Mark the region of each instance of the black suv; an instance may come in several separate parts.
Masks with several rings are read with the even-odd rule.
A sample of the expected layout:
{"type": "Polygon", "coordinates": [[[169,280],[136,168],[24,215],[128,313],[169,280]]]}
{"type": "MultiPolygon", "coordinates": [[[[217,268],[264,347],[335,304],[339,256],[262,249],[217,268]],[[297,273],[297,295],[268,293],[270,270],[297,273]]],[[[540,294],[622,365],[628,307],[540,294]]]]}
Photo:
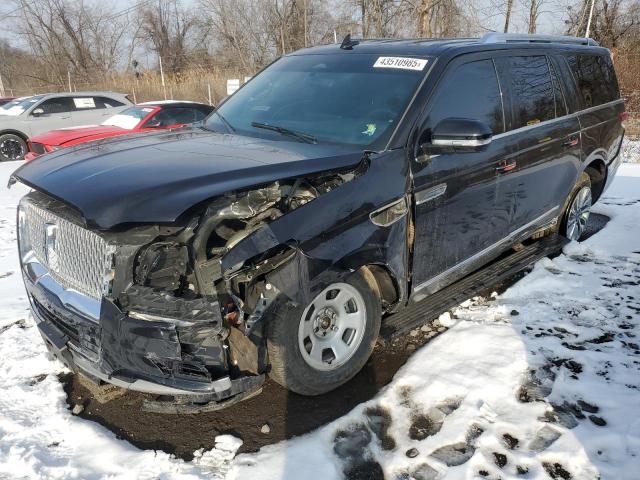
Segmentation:
{"type": "Polygon", "coordinates": [[[290,390],[307,395],[322,394],[350,380],[366,362],[381,331],[402,331],[473,292],[474,286],[519,268],[562,244],[558,238],[579,239],[585,228],[591,204],[602,195],[619,165],[625,115],[609,51],[588,39],[490,34],[480,39],[430,40],[357,40],[302,50],[278,59],[229,98],[198,127],[66,149],[18,169],[12,178],[33,188],[19,206],[19,245],[24,279],[37,323],[50,350],[70,367],[96,381],[161,395],[146,407],[171,412],[220,408],[259,392],[267,374],[290,390]]]}

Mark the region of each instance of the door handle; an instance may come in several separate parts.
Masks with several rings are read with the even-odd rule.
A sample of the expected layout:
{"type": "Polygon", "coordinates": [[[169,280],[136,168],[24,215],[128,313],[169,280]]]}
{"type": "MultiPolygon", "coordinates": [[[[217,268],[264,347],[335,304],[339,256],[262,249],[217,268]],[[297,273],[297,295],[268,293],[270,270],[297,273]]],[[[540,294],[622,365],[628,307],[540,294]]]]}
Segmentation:
{"type": "Polygon", "coordinates": [[[505,173],[513,170],[516,168],[517,164],[515,160],[507,161],[505,160],[500,162],[496,168],[497,173],[505,173]]]}
{"type": "Polygon", "coordinates": [[[565,146],[563,147],[568,147],[568,148],[572,147],[576,147],[579,143],[579,138],[577,137],[571,137],[561,145],[565,146]]]}

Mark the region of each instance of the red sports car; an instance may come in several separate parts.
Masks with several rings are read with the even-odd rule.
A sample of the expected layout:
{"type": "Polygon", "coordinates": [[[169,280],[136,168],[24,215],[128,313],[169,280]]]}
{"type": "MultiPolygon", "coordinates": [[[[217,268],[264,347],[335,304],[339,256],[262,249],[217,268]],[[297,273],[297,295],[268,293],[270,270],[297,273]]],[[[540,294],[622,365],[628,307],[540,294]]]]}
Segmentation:
{"type": "Polygon", "coordinates": [[[91,125],[54,130],[32,137],[28,142],[28,152],[25,156],[25,160],[30,161],[46,153],[67,147],[91,141],[118,136],[149,132],[160,129],[179,128],[202,120],[215,108],[205,104],[191,102],[161,101],[139,104],[111,117],[100,125],[91,125]]]}

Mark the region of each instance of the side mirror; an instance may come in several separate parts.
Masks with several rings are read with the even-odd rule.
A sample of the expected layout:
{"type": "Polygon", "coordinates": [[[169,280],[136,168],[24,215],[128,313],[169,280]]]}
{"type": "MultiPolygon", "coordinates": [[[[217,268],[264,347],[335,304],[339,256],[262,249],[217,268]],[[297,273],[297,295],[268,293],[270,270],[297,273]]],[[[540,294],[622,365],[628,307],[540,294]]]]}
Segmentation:
{"type": "Polygon", "coordinates": [[[430,142],[420,145],[425,153],[439,153],[445,151],[477,151],[490,144],[492,140],[492,132],[489,126],[482,122],[476,120],[461,118],[448,118],[439,122],[432,130],[431,135],[430,142]]]}
{"type": "Polygon", "coordinates": [[[37,108],[32,111],[31,115],[35,117],[38,117],[44,114],[45,113],[43,109],[41,108],[37,108]]]}

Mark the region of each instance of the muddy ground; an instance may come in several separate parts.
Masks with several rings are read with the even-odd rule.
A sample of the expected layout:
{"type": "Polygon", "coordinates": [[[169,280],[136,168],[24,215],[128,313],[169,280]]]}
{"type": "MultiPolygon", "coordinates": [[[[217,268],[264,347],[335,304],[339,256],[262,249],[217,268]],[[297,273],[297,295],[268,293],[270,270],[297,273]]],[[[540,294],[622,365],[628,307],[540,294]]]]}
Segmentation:
{"type": "MultiPolygon", "coordinates": [[[[305,397],[289,392],[270,380],[266,382],[262,394],[219,412],[179,415],[149,413],[141,410],[142,401],[149,397],[144,394],[129,392],[104,404],[99,403],[75,375],[68,374],[61,376],[70,409],[79,404],[84,407],[78,416],[101,424],[123,439],[142,449],[155,449],[170,453],[187,460],[192,459],[194,451],[201,448],[212,449],[215,437],[220,434],[231,434],[244,440],[240,452],[257,451],[263,446],[309,432],[345,414],[357,405],[372,398],[383,387],[390,382],[396,372],[416,350],[446,330],[435,321],[391,342],[377,345],[372,356],[361,372],[347,384],[328,394],[317,397],[305,397]],[[262,433],[263,425],[269,425],[268,433],[262,433]]],[[[591,236],[605,226],[608,217],[593,214],[586,237],[591,236]]],[[[492,290],[502,291],[522,277],[522,272],[492,290]]]]}
{"type": "Polygon", "coordinates": [[[70,407],[84,405],[81,417],[98,422],[122,438],[143,449],[158,449],[190,460],[194,451],[200,448],[211,449],[216,435],[230,433],[244,440],[240,452],[255,451],[266,445],[309,432],[345,414],[357,405],[373,397],[384,386],[389,383],[397,370],[403,365],[413,352],[438,334],[438,327],[434,326],[427,331],[394,341],[384,346],[378,343],[372,356],[362,371],[346,385],[328,394],[317,397],[304,397],[288,391],[268,379],[261,394],[222,411],[218,412],[182,415],[160,414],[141,411],[142,400],[152,397],[131,392],[101,405],[78,379],[76,375],[67,374],[62,378],[70,407]],[[269,425],[269,434],[262,433],[261,429],[265,424],[269,425]]]}

